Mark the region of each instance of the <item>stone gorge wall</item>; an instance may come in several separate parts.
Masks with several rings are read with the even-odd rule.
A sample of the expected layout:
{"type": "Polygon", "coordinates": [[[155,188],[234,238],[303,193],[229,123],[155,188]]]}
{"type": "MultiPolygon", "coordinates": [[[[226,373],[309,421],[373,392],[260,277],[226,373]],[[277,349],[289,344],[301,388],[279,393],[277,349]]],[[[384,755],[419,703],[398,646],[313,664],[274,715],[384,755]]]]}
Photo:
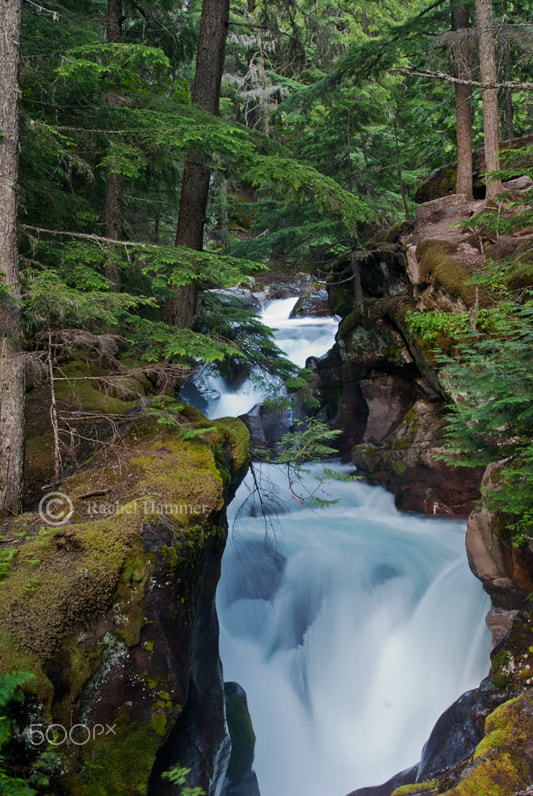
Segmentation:
{"type": "MultiPolygon", "coordinates": [[[[420,304],[421,284],[412,282],[405,248],[399,243],[385,242],[371,244],[367,250],[339,258],[328,281],[331,311],[341,316],[337,342],[327,357],[311,362],[321,382],[325,402],[334,426],[343,430],[340,439],[341,454],[351,458],[370,483],[379,483],[394,492],[399,509],[439,515],[467,516],[478,496],[482,471],[448,466],[434,458],[440,453],[445,409],[447,400],[431,361],[410,334],[405,320],[407,312],[420,304]]],[[[437,278],[426,273],[423,280],[431,284],[433,297],[437,278]]],[[[443,302],[450,294],[442,288],[443,302]]]]}
{"type": "Polygon", "coordinates": [[[100,796],[180,793],[180,787],[161,780],[161,773],[176,764],[192,768],[188,782],[210,794],[220,794],[230,752],[224,712],[224,692],[218,652],[218,627],[214,599],[226,534],[225,507],[248,466],[248,431],[239,420],[227,419],[209,423],[196,409],[184,409],[179,419],[191,429],[213,426],[217,429],[188,440],[144,414],[130,419],[121,449],[98,457],[60,487],[73,503],[73,516],[62,526],[47,525],[37,513],[26,513],[4,527],[16,550],[7,574],[0,583],[0,662],[2,671],[27,671],[35,675],[25,688],[27,697],[17,719],[19,733],[11,750],[19,772],[25,777],[33,765],[33,782],[48,794],[100,796]],[[39,733],[29,734],[30,725],[56,739],[51,755],[39,741],[39,733]],[[60,741],[68,735],[74,742],[60,741]]]}
{"type": "MultiPolygon", "coordinates": [[[[493,463],[484,474],[483,468],[452,468],[433,458],[440,450],[447,397],[440,385],[431,352],[411,336],[404,320],[407,309],[422,308],[467,313],[486,305],[487,297],[464,282],[484,260],[483,245],[453,223],[478,211],[478,203],[428,202],[415,222],[407,222],[389,233],[389,241],[374,242],[365,253],[340,257],[329,280],[330,307],[342,317],[336,346],[325,359],[314,362],[334,424],[343,430],[342,443],[344,456],[350,456],[370,482],[381,483],[394,492],[399,508],[430,513],[468,516],[466,544],[470,567],[492,598],[493,608],[486,619],[493,636],[490,674],[477,689],[462,696],[438,721],[424,749],[420,763],[379,786],[360,789],[350,796],[401,796],[436,793],[454,796],[524,796],[533,792],[533,629],[533,544],[530,539],[516,548],[503,518],[492,515],[482,506],[471,511],[481,484],[496,483],[502,463],[493,463]]],[[[498,240],[491,256],[508,256],[522,243],[518,240],[498,240]]],[[[510,278],[518,271],[524,280],[520,264],[511,271],[510,278]]],[[[445,350],[448,341],[442,337],[439,342],[445,350]]],[[[532,283],[531,268],[526,278],[532,283]]]]}

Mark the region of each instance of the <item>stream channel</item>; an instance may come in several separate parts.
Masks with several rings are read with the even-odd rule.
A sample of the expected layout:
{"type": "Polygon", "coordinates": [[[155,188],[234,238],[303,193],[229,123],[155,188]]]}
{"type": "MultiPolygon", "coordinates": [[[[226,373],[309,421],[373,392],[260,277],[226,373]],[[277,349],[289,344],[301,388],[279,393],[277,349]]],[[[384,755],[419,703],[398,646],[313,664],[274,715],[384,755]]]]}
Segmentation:
{"type": "MultiPolygon", "coordinates": [[[[277,510],[275,526],[266,528],[249,473],[228,510],[230,531],[217,594],[221,653],[225,681],[238,681],[245,690],[256,736],[254,767],[262,796],[342,796],[359,787],[379,784],[399,771],[415,764],[437,718],[461,693],[476,686],[488,672],[490,639],[484,620],[490,601],[469,569],[464,547],[465,523],[397,512],[392,495],[381,488],[358,482],[327,481],[321,488],[325,497],[340,501],[323,509],[312,509],[291,497],[285,469],[280,465],[255,465],[266,502],[277,510]]],[[[276,343],[300,366],[308,356],[322,356],[333,343],[337,325],[333,318],[288,319],[295,299],[271,301],[263,312],[263,321],[276,330],[276,343]]],[[[245,413],[262,398],[255,390],[227,391],[219,380],[207,383],[208,415],[212,417],[245,413]]],[[[312,490],[323,466],[311,465],[307,482],[312,490]]],[[[354,469],[335,463],[335,468],[346,473],[354,469]]]]}

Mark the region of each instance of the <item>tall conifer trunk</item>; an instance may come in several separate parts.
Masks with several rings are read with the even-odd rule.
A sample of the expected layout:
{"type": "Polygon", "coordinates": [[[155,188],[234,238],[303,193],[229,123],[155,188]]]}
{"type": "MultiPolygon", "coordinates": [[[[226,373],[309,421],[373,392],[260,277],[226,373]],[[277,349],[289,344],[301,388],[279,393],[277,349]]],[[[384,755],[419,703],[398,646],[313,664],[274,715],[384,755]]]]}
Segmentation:
{"type": "MultiPolygon", "coordinates": [[[[193,102],[213,114],[218,116],[221,84],[224,66],[227,31],[229,20],[229,0],[204,0],[203,4],[197,53],[195,79],[192,98],[193,102]]],[[[188,152],[182,185],[176,239],[176,246],[185,246],[200,251],[203,247],[203,232],[209,191],[210,171],[199,152],[188,152]]],[[[187,329],[193,324],[197,295],[197,286],[192,284],[175,288],[173,296],[167,300],[165,308],[165,322],[187,329]]]]}
{"type": "MultiPolygon", "coordinates": [[[[108,165],[106,171],[106,237],[115,240],[120,240],[122,236],[123,198],[123,188],[124,182],[123,175],[112,171],[112,167],[108,165]]],[[[122,7],[122,0],[108,0],[107,21],[107,42],[117,44],[122,42],[122,24],[123,20],[122,7]]],[[[106,263],[105,270],[105,275],[116,291],[120,290],[121,282],[120,266],[117,258],[111,254],[106,263]]],[[[116,107],[119,103],[119,99],[114,93],[107,98],[110,105],[116,107]]]]}
{"type": "MultiPolygon", "coordinates": [[[[467,85],[455,84],[456,120],[457,164],[456,193],[464,195],[468,200],[473,200],[473,162],[472,139],[471,88],[467,85]]],[[[462,0],[452,0],[451,11],[452,30],[456,32],[453,45],[454,76],[466,80],[471,80],[470,57],[470,46],[467,30],[470,25],[469,14],[462,0]]]]}
{"type": "MultiPolygon", "coordinates": [[[[476,21],[479,45],[480,79],[483,84],[497,84],[497,75],[494,36],[492,22],[491,0],[476,0],[476,21]]],[[[499,154],[499,131],[498,92],[497,88],[488,88],[483,90],[483,115],[484,133],[485,167],[486,172],[493,172],[499,169],[500,165],[499,154]]],[[[487,201],[495,200],[502,191],[502,184],[500,180],[487,181],[486,192],[487,201]]]]}
{"type": "Polygon", "coordinates": [[[17,204],[19,129],[19,98],[18,75],[20,32],[21,0],[0,0],[0,116],[0,365],[0,514],[20,512],[22,496],[24,436],[24,365],[21,347],[21,329],[19,301],[21,296],[17,240],[17,204]]]}

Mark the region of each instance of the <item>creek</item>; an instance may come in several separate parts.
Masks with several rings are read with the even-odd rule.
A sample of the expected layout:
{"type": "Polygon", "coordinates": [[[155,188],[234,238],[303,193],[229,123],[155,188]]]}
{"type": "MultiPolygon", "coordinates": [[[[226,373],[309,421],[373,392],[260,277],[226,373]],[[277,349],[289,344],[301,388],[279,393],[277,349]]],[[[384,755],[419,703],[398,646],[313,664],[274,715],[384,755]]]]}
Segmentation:
{"type": "MultiPolygon", "coordinates": [[[[217,599],[224,679],[238,681],[245,690],[257,740],[254,765],[262,796],[343,796],[355,788],[381,783],[397,772],[416,763],[437,717],[464,691],[477,686],[488,671],[490,639],[484,620],[490,601],[468,568],[464,547],[465,523],[397,512],[392,496],[379,487],[329,480],[320,487],[323,497],[340,501],[320,510],[294,500],[283,465],[255,465],[264,500],[274,516],[272,525],[264,522],[251,474],[246,477],[229,509],[230,534],[224,555],[217,599]]],[[[276,343],[301,365],[309,355],[320,356],[331,346],[336,328],[334,319],[288,320],[294,299],[272,302],[264,313],[264,321],[276,329],[276,343]]],[[[246,412],[261,398],[257,392],[232,392],[210,380],[209,416],[246,412]]],[[[305,477],[305,488],[315,489],[322,467],[314,463],[305,477]]],[[[353,469],[336,463],[335,468],[343,473],[353,469]]]]}

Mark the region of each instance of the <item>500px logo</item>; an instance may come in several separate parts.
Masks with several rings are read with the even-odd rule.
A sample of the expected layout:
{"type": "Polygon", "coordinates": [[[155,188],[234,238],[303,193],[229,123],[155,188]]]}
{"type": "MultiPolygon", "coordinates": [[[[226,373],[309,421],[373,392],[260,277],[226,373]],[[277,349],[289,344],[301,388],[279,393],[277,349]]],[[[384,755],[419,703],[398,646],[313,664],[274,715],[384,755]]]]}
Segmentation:
{"type": "Polygon", "coordinates": [[[38,510],[41,518],[46,524],[54,526],[60,526],[68,522],[74,512],[74,508],[72,502],[68,496],[61,492],[52,492],[45,495],[40,501],[38,510]]]}
{"type": "Polygon", "coordinates": [[[107,725],[96,724],[91,728],[84,724],[75,724],[67,730],[62,724],[52,724],[48,726],[46,730],[38,729],[44,725],[40,724],[31,724],[29,727],[30,743],[36,747],[46,742],[53,746],[59,746],[65,743],[82,746],[99,736],[106,735],[116,735],[115,730],[116,725],[107,725]]]}

